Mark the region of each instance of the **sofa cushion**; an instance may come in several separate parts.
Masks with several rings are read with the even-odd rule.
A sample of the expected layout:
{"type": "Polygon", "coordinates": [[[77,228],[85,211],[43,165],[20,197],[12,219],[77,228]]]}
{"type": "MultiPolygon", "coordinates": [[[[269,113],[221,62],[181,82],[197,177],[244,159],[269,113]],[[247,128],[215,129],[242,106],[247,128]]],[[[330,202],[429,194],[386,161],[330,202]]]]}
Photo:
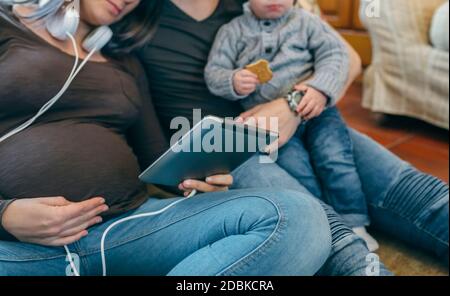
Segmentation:
{"type": "Polygon", "coordinates": [[[449,51],[449,3],[447,0],[435,13],[432,23],[431,27],[430,36],[431,42],[434,47],[442,50],[449,51]]]}

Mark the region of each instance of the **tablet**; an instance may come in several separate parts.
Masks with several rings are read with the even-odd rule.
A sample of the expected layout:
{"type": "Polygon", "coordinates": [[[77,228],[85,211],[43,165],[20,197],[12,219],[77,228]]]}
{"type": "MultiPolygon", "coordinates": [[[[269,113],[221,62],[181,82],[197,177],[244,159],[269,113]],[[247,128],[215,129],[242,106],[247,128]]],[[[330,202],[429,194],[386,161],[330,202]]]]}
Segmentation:
{"type": "Polygon", "coordinates": [[[140,175],[140,180],[148,184],[162,185],[166,186],[175,187],[187,179],[204,180],[209,176],[221,174],[229,174],[249,159],[257,152],[264,152],[266,147],[275,142],[278,138],[278,134],[267,130],[212,116],[208,116],[198,123],[165,153],[140,175]]]}

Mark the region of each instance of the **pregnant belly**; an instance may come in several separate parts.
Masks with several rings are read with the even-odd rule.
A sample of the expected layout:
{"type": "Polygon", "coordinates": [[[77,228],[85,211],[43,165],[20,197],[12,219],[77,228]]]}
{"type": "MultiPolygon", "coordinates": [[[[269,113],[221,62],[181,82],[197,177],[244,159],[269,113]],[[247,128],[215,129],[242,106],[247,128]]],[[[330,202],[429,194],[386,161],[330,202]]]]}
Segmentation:
{"type": "Polygon", "coordinates": [[[55,123],[31,128],[0,144],[0,194],[8,198],[25,198],[59,196],[63,196],[72,201],[79,201],[99,196],[104,197],[109,205],[122,207],[132,203],[145,194],[143,186],[138,180],[139,168],[137,161],[131,149],[123,137],[106,128],[93,124],[55,123]]]}

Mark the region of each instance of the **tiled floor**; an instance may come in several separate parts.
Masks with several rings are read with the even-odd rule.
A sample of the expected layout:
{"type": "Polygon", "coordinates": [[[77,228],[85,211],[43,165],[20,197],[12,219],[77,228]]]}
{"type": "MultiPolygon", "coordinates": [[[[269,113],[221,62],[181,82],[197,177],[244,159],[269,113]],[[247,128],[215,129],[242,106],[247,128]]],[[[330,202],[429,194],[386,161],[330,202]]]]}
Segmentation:
{"type": "MultiPolygon", "coordinates": [[[[437,128],[417,120],[401,117],[384,116],[379,114],[375,114],[361,107],[362,85],[358,83],[351,87],[346,97],[339,105],[340,109],[348,124],[352,127],[368,135],[402,158],[423,171],[438,177],[448,183],[449,179],[449,135],[448,131],[437,128]]],[[[375,234],[381,245],[380,256],[387,266],[397,275],[448,275],[448,269],[440,264],[432,257],[382,234],[375,234]]]]}

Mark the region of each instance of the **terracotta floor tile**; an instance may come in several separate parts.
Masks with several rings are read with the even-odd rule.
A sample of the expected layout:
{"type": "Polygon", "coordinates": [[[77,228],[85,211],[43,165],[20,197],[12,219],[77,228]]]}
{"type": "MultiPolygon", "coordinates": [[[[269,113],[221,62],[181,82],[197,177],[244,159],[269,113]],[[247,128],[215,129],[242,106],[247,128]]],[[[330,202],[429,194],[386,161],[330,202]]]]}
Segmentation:
{"type": "Polygon", "coordinates": [[[368,110],[363,108],[361,105],[362,90],[360,84],[355,84],[350,88],[345,97],[338,105],[339,108],[348,125],[357,130],[371,137],[378,142],[386,147],[390,148],[411,138],[413,134],[414,128],[410,125],[404,125],[400,127],[394,125],[390,126],[384,126],[380,124],[383,117],[368,110]]]}
{"type": "Polygon", "coordinates": [[[448,131],[435,127],[421,121],[415,119],[397,116],[385,116],[376,114],[361,107],[362,87],[359,83],[352,86],[345,97],[338,105],[348,125],[369,136],[389,149],[402,158],[428,173],[432,174],[448,182],[449,180],[449,142],[448,131]]]}
{"type": "Polygon", "coordinates": [[[446,148],[444,144],[419,136],[417,136],[390,150],[419,169],[425,172],[440,178],[448,183],[449,179],[449,155],[448,144],[446,148]]]}

